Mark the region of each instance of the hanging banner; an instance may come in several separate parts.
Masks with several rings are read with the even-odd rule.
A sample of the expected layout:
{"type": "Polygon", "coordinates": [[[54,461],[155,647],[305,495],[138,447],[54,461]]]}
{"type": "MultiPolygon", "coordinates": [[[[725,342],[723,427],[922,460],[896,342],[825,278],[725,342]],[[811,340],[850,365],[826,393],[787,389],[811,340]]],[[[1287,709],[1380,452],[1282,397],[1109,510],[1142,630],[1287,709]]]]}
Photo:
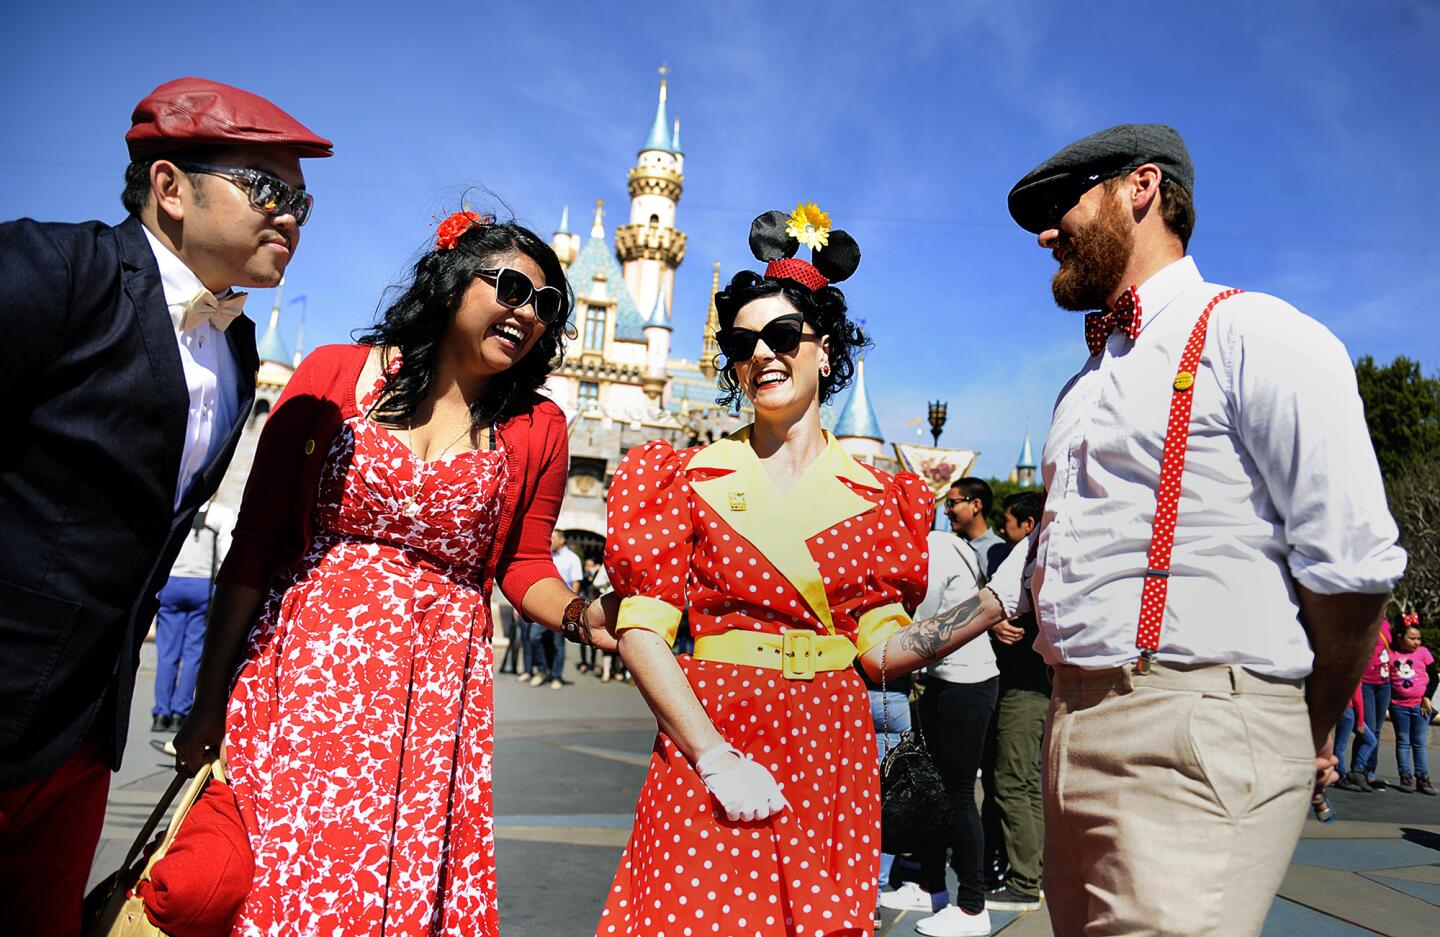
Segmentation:
{"type": "Polygon", "coordinates": [[[954,481],[968,474],[978,456],[978,452],[970,450],[937,448],[928,446],[894,443],[894,448],[904,469],[918,474],[931,488],[937,498],[944,494],[954,481]]]}

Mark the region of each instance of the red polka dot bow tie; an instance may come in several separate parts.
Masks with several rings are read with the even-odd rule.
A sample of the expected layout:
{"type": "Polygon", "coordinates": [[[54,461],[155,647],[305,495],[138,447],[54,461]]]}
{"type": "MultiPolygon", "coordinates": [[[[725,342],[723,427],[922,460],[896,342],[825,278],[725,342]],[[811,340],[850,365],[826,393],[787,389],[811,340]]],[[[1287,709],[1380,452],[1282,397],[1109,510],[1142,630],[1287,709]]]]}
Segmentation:
{"type": "Polygon", "coordinates": [[[1118,297],[1110,310],[1085,314],[1085,340],[1091,355],[1095,356],[1101,353],[1110,334],[1118,329],[1132,341],[1136,340],[1141,328],[1141,309],[1136,287],[1132,285],[1118,297]]]}

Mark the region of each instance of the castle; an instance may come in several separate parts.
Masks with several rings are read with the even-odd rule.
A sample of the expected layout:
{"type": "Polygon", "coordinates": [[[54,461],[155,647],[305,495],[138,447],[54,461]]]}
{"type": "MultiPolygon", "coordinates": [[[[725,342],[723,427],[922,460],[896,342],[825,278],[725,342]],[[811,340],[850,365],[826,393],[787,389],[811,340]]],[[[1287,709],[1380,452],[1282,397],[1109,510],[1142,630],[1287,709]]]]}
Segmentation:
{"type": "MultiPolygon", "coordinates": [[[[604,203],[597,201],[587,238],[571,232],[568,207],[551,241],[577,299],[569,324],[573,337],[544,389],[564,411],[570,426],[570,462],[567,492],[557,524],[584,555],[597,555],[605,533],[605,493],[614,471],[628,448],[659,438],[679,447],[712,441],[748,423],[748,413],[716,404],[717,314],[713,299],[720,282],[720,263],[713,264],[702,342],[694,359],[672,354],[674,278],[686,255],[687,237],[677,226],[677,209],[683,193],[685,160],[678,120],[671,120],[667,107],[668,83],[662,68],[658,100],[649,131],[628,174],[629,218],[607,235],[604,203]]],[[[255,409],[216,499],[238,509],[261,426],[300,359],[303,334],[291,356],[280,334],[281,290],[277,291],[268,322],[257,344],[261,360],[255,409]]],[[[867,386],[863,358],[852,384],[837,401],[822,408],[822,422],[855,458],[892,471],[899,467],[881,429],[867,386]]],[[[1034,477],[1027,436],[1020,474],[1034,477]]]]}

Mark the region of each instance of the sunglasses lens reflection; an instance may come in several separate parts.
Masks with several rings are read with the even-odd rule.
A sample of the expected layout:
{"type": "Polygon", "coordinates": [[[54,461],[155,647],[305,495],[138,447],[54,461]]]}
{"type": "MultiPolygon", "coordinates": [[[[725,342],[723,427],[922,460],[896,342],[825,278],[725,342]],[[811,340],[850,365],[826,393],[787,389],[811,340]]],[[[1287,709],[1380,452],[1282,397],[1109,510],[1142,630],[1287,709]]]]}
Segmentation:
{"type": "Polygon", "coordinates": [[[250,188],[251,203],[258,209],[270,215],[283,214],[291,214],[296,218],[297,224],[303,225],[308,219],[314,198],[304,191],[294,189],[280,180],[265,176],[259,176],[250,188]]]}

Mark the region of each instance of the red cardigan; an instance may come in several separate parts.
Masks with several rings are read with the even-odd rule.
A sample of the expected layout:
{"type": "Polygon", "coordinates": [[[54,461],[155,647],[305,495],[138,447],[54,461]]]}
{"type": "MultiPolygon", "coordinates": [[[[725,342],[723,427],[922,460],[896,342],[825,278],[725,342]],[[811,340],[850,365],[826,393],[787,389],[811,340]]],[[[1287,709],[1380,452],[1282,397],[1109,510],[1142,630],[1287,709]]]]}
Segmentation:
{"type": "MultiPolygon", "coordinates": [[[[317,348],[298,366],[262,430],[230,548],[217,580],[222,583],[244,585],[264,592],[275,575],[301,558],[312,537],[314,509],[325,456],[343,421],[358,414],[355,387],[371,348],[360,345],[333,345],[317,348]]],[[[568,428],[562,411],[555,403],[535,393],[528,410],[508,419],[497,429],[508,464],[508,481],[496,535],[485,563],[482,587],[488,603],[498,572],[501,590],[517,609],[530,587],[544,578],[561,578],[551,558],[550,538],[559,510],[568,473],[568,428]]]]}

